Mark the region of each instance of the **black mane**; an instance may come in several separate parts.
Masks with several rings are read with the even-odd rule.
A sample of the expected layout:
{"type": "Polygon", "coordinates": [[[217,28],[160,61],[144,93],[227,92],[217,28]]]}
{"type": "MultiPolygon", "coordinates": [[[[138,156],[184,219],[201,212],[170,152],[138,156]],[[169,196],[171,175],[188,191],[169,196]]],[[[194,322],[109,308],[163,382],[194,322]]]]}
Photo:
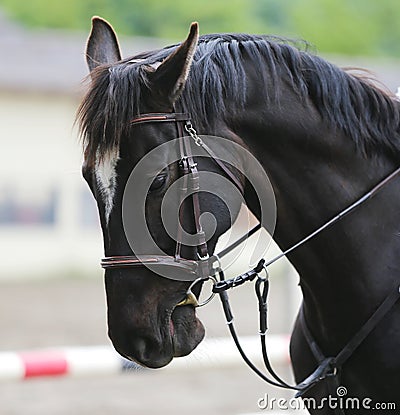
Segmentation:
{"type": "MultiPolygon", "coordinates": [[[[400,149],[400,105],[390,93],[384,92],[366,77],[353,75],[283,40],[273,37],[239,34],[201,35],[187,83],[181,99],[185,109],[190,113],[196,125],[206,127],[209,133],[213,133],[213,121],[224,116],[225,110],[234,111],[228,105],[233,102],[237,110],[244,106],[246,98],[246,77],[244,72],[243,55],[249,56],[255,69],[267,84],[267,78],[276,85],[270,92],[267,87],[263,92],[266,100],[278,100],[281,83],[275,81],[281,78],[289,79],[299,98],[309,97],[324,118],[351,137],[364,154],[382,149],[398,156],[400,149]]],[[[149,91],[148,67],[164,60],[178,45],[174,45],[160,50],[142,53],[112,65],[101,65],[92,72],[92,84],[78,111],[78,118],[88,161],[93,162],[119,143],[123,135],[127,133],[131,119],[142,111],[140,107],[143,96],[149,91]]]]}

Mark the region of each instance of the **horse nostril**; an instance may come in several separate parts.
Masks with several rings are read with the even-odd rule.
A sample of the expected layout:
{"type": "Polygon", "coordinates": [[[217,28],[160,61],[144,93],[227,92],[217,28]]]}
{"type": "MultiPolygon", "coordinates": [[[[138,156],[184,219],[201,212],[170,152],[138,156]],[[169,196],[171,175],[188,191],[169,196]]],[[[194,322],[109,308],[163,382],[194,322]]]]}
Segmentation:
{"type": "Polygon", "coordinates": [[[147,367],[152,368],[158,368],[167,365],[172,359],[172,352],[167,349],[169,348],[164,346],[161,341],[144,336],[139,337],[135,336],[134,338],[131,337],[128,343],[129,345],[127,348],[126,353],[131,359],[147,367]]]}

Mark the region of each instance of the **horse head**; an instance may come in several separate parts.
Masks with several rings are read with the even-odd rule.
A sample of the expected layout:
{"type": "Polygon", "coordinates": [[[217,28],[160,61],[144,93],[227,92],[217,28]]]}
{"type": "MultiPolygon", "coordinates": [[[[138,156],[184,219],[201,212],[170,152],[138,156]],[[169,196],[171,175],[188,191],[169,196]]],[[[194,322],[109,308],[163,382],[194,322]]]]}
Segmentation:
{"type": "MultiPolygon", "coordinates": [[[[83,174],[97,202],[103,234],[105,255],[109,257],[132,256],[133,250],[137,258],[151,257],[166,262],[165,258],[196,262],[199,255],[198,245],[205,245],[207,255],[212,254],[219,236],[230,228],[242,204],[236,186],[219,196],[212,191],[214,176],[201,177],[202,187],[195,192],[196,201],[179,193],[185,178],[181,170],[181,163],[188,159],[176,139],[181,135],[181,123],[188,120],[174,118],[179,99],[188,79],[198,40],[198,24],[192,23],[187,39],[181,44],[158,54],[146,53],[122,61],[117,38],[111,26],[101,18],[94,18],[86,53],[91,81],[91,86],[80,108],[81,128],[86,141],[83,174]],[[178,240],[174,228],[185,234],[188,240],[178,240]],[[163,223],[163,213],[170,218],[170,231],[163,223]],[[189,242],[199,236],[201,226],[203,241],[189,242]],[[169,122],[158,122],[160,115],[168,118],[169,122]],[[168,193],[169,203],[162,203],[168,193]]],[[[203,338],[205,329],[196,316],[195,307],[187,301],[178,307],[194,277],[174,276],[182,267],[169,267],[170,273],[167,277],[156,267],[142,265],[138,267],[106,267],[105,278],[107,298],[109,335],[117,351],[124,356],[149,367],[160,367],[169,363],[173,357],[189,354],[203,338]]],[[[218,172],[218,166],[206,157],[197,157],[194,153],[190,159],[198,174],[218,172]]],[[[202,284],[196,284],[195,290],[198,295],[202,284]]]]}

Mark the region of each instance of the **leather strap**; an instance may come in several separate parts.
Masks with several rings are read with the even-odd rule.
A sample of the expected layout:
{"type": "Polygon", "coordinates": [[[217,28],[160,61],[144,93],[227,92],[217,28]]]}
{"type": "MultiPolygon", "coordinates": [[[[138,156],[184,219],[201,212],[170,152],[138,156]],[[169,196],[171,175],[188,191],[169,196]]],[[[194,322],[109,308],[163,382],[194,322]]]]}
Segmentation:
{"type": "Polygon", "coordinates": [[[303,334],[313,355],[319,365],[324,359],[325,361],[326,357],[322,352],[320,348],[311,333],[307,323],[306,322],[304,312],[304,308],[302,305],[299,316],[300,322],[301,329],[302,327],[303,334]]]}
{"type": "Polygon", "coordinates": [[[208,146],[201,140],[200,142],[196,141],[197,145],[199,145],[210,157],[213,161],[215,163],[221,168],[231,181],[235,184],[237,188],[241,191],[243,190],[243,185],[234,173],[219,159],[211,149],[209,146],[208,146]]]}
{"type": "MultiPolygon", "coordinates": [[[[340,375],[343,364],[348,360],[359,346],[393,307],[400,298],[400,287],[396,286],[359,330],[348,342],[335,357],[326,357],[319,347],[306,322],[303,307],[301,308],[299,318],[300,325],[307,343],[312,353],[318,364],[317,369],[306,379],[298,385],[302,390],[295,396],[300,396],[322,380],[327,379],[329,392],[333,397],[336,393],[337,387],[340,386],[340,375]]],[[[345,413],[342,409],[336,408],[335,413],[343,415],[345,413]]]]}
{"type": "Polygon", "coordinates": [[[353,353],[383,318],[392,308],[399,299],[400,297],[400,287],[396,287],[385,299],[378,308],[368,320],[364,324],[361,328],[343,348],[339,354],[335,358],[334,362],[337,367],[341,367],[349,358],[353,353]]]}
{"type": "MultiPolygon", "coordinates": [[[[200,190],[199,183],[199,175],[196,164],[193,159],[191,149],[190,139],[184,134],[184,130],[181,122],[187,122],[191,119],[187,113],[147,113],[141,114],[131,120],[131,125],[159,122],[176,122],[178,138],[182,139],[179,141],[181,158],[180,165],[181,175],[185,178],[183,182],[184,186],[181,190],[181,204],[188,190],[189,183],[193,192],[191,196],[193,207],[193,212],[196,232],[199,238],[197,247],[197,251],[201,261],[183,259],[180,254],[181,248],[180,225],[178,228],[177,243],[175,253],[175,257],[143,255],[137,256],[133,255],[129,256],[110,256],[102,259],[101,266],[105,269],[132,267],[146,265],[172,266],[187,270],[196,275],[200,274],[204,278],[208,278],[209,272],[208,250],[205,235],[200,223],[200,218],[201,212],[198,191],[200,190]]],[[[179,217],[180,222],[183,223],[183,209],[180,210],[179,217]]]]}
{"type": "Polygon", "coordinates": [[[186,113],[143,113],[134,118],[129,122],[132,124],[138,124],[158,122],[184,121],[190,121],[190,116],[186,113]]]}
{"type": "Polygon", "coordinates": [[[101,264],[102,268],[106,269],[119,268],[127,268],[139,266],[148,264],[151,265],[172,266],[175,267],[182,268],[192,273],[196,273],[197,269],[197,262],[195,261],[181,258],[178,262],[173,256],[157,256],[145,255],[135,256],[131,256],[112,256],[106,257],[101,260],[101,264]]]}

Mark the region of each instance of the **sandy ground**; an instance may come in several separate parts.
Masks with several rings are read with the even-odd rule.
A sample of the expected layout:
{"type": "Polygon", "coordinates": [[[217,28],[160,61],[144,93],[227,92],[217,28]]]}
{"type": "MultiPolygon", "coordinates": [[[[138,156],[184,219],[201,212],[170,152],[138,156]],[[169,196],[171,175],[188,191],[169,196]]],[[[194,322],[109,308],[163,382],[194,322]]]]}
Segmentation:
{"type": "MultiPolygon", "coordinates": [[[[0,415],[53,415],[164,414],[189,413],[193,415],[232,415],[250,413],[268,413],[257,408],[257,401],[267,393],[274,397],[290,396],[279,390],[271,390],[238,360],[238,365],[228,369],[210,369],[193,372],[177,372],[166,369],[133,374],[91,376],[83,378],[70,378],[66,377],[37,379],[21,382],[3,382],[0,386],[0,415]]],[[[16,350],[58,346],[109,344],[106,334],[105,299],[102,280],[96,279],[79,280],[54,280],[18,283],[0,282],[0,350],[16,350]]],[[[232,296],[238,326],[242,335],[256,334],[257,314],[251,286],[242,289],[232,296]]],[[[285,314],[289,298],[284,284],[278,280],[273,286],[271,297],[271,313],[276,317],[270,319],[271,332],[288,332],[293,317],[285,314]]],[[[220,337],[228,334],[218,302],[214,302],[200,312],[209,337],[220,337]]],[[[290,378],[289,368],[277,367],[281,374],[290,378]]]]}

